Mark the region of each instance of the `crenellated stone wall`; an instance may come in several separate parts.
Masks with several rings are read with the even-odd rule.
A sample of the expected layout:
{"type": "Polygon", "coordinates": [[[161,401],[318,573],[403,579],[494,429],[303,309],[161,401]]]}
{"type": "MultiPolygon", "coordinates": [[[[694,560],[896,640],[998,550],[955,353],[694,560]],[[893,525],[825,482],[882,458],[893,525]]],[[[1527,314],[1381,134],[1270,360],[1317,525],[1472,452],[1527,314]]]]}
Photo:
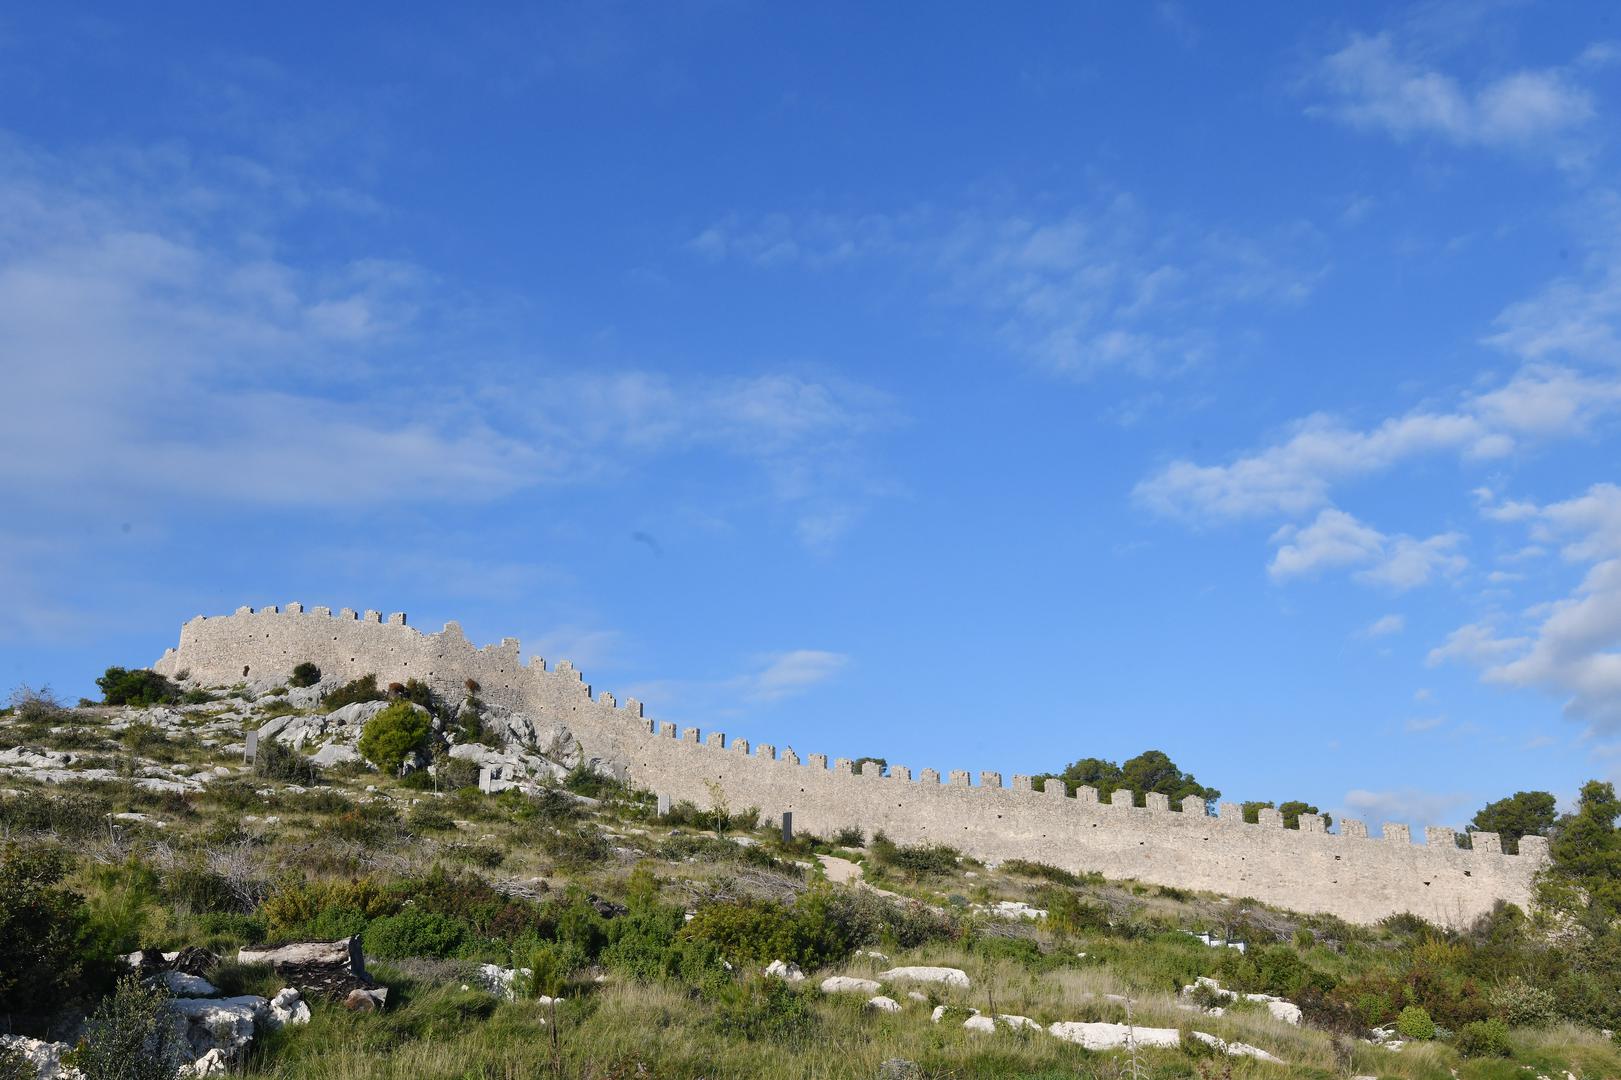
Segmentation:
{"type": "Polygon", "coordinates": [[[612,763],[630,783],[709,807],[718,790],[732,808],[755,806],[771,818],[792,811],[797,828],[824,835],[849,825],[905,843],[943,842],[983,860],[1028,859],[1083,872],[1255,898],[1293,910],[1329,913],[1362,924],[1404,911],[1450,926],[1463,926],[1501,900],[1527,905],[1535,872],[1547,863],[1546,840],[1525,837],[1516,856],[1504,855],[1495,833],[1474,833],[1472,849],[1457,848],[1452,828],[1428,826],[1425,845],[1412,844],[1406,824],[1386,823],[1379,839],[1369,838],[1365,823],[1347,819],[1331,834],[1317,815],[1304,815],[1297,830],[1285,830],[1279,812],[1262,810],[1259,824],[1245,824],[1238,804],[1223,803],[1214,817],[1195,796],[1174,809],[1163,795],[1148,795],[1146,808],[1136,808],[1124,791],[1105,804],[1090,787],[1069,796],[1056,780],[1037,788],[1029,776],[1016,775],[1006,787],[999,772],[951,771],[943,784],[938,770],[892,766],[884,776],[869,762],[858,775],[848,760],[795,751],[646,720],[640,702],[593,692],[566,660],[551,669],[537,656],[522,664],[516,639],[477,649],[453,622],[434,635],[407,626],[405,615],[289,606],[190,620],[153,669],[213,684],[287,675],[299,661],[314,661],[327,676],[349,679],[373,673],[384,683],[418,677],[453,699],[471,677],[487,700],[566,722],[590,755],[612,763]]]}

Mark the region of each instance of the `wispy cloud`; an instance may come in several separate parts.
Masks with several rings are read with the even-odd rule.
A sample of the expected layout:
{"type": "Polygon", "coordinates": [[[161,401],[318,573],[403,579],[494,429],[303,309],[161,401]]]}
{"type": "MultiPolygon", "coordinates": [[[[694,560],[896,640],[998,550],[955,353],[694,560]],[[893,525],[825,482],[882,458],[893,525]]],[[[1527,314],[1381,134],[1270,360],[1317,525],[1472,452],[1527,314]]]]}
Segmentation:
{"type": "Polygon", "coordinates": [[[664,715],[699,716],[726,718],[741,715],[748,706],[770,705],[801,695],[834,678],[850,664],[850,657],[846,654],[824,650],[801,648],[757,656],[746,670],[732,675],[706,679],[655,679],[624,688],[626,692],[645,702],[650,710],[664,715]]]}
{"type": "Polygon", "coordinates": [[[1299,224],[1273,236],[1249,236],[1227,229],[1181,225],[1153,217],[1130,195],[1116,194],[1089,206],[1041,212],[1026,209],[945,213],[926,208],[888,215],[786,214],[728,215],[702,230],[688,242],[692,251],[712,261],[738,261],[762,268],[796,267],[821,271],[879,259],[894,261],[956,310],[977,312],[1006,349],[1045,370],[1069,378],[1086,379],[1111,370],[1145,377],[1170,375],[1203,361],[1219,341],[1217,312],[1240,306],[1296,303],[1308,296],[1325,270],[1323,261],[1302,254],[1316,247],[1311,229],[1299,224]]]}
{"type": "Polygon", "coordinates": [[[1343,799],[1345,814],[1364,820],[1375,826],[1383,822],[1406,823],[1418,829],[1425,825],[1443,823],[1465,811],[1469,801],[1469,795],[1454,793],[1439,793],[1410,788],[1384,790],[1351,789],[1343,799]]]}
{"type": "Polygon", "coordinates": [[[1582,67],[1515,70],[1466,85],[1460,78],[1405,55],[1392,34],[1386,33],[1373,36],[1355,35],[1343,48],[1322,60],[1317,79],[1328,95],[1329,103],[1318,110],[1354,127],[1379,131],[1400,140],[1431,136],[1457,145],[1499,148],[1559,148],[1562,138],[1589,125],[1597,115],[1592,93],[1575,81],[1582,67]]]}
{"type": "Polygon", "coordinates": [[[1303,527],[1283,526],[1271,538],[1279,547],[1268,569],[1273,581],[1315,576],[1323,570],[1351,566],[1366,567],[1355,575],[1358,581],[1403,591],[1425,584],[1437,573],[1451,576],[1461,572],[1469,562],[1455,551],[1464,538],[1458,532],[1447,533],[1420,540],[1409,536],[1388,536],[1345,512],[1332,508],[1322,510],[1313,522],[1303,527]]]}
{"type": "Polygon", "coordinates": [[[1406,623],[1404,615],[1393,613],[1380,617],[1363,629],[1363,636],[1370,638],[1384,637],[1399,634],[1405,630],[1406,623]]]}

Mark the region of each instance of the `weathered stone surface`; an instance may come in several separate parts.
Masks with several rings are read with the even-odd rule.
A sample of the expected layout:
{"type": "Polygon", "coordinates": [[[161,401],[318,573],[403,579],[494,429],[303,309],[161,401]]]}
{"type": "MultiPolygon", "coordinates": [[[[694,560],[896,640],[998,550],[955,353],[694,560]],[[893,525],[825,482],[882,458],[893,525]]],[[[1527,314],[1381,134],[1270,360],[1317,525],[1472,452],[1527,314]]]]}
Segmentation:
{"type": "Polygon", "coordinates": [[[478,974],[479,982],[492,993],[510,1000],[516,1000],[518,991],[532,975],[532,970],[528,968],[507,968],[487,963],[479,965],[478,974]]]}
{"type": "Polygon", "coordinates": [[[774,960],[764,969],[764,974],[769,977],[779,978],[791,983],[798,983],[804,981],[806,977],[798,965],[793,963],[780,960],[774,960]]]}
{"type": "Polygon", "coordinates": [[[73,1048],[67,1043],[45,1041],[22,1036],[0,1034],[0,1045],[19,1051],[34,1069],[38,1080],[82,1080],[82,1075],[77,1069],[60,1064],[62,1056],[73,1048]]]}
{"type": "Polygon", "coordinates": [[[238,962],[246,964],[268,964],[275,972],[304,993],[315,993],[330,997],[342,997],[357,989],[370,990],[376,985],[365,970],[359,937],[353,936],[333,942],[306,942],[289,944],[270,949],[241,949],[238,954],[238,962]]]}
{"type": "Polygon", "coordinates": [[[921,1067],[911,1060],[899,1058],[891,1058],[884,1061],[880,1064],[877,1074],[877,1080],[922,1080],[923,1074],[921,1067]]]}
{"type": "Polygon", "coordinates": [[[352,1011],[368,1013],[382,1010],[386,1004],[387,988],[378,987],[374,988],[358,988],[350,991],[343,1001],[344,1007],[352,1011]]]}
{"type": "Polygon", "coordinates": [[[902,1006],[894,1000],[886,996],[878,995],[868,999],[866,1006],[872,1010],[890,1013],[897,1013],[902,1011],[902,1006]]]}
{"type": "Polygon", "coordinates": [[[869,995],[876,995],[881,988],[880,984],[873,980],[847,976],[831,976],[823,980],[820,985],[821,991],[825,993],[859,993],[869,995]]]}
{"type": "Polygon", "coordinates": [[[235,1061],[254,1036],[257,1023],[268,1017],[268,1002],[262,997],[249,995],[229,998],[173,998],[166,1004],[176,1021],[176,1026],[191,1049],[193,1060],[202,1058],[212,1050],[219,1049],[225,1058],[235,1061]]]}
{"type": "Polygon", "coordinates": [[[1266,1051],[1248,1044],[1237,1042],[1229,1042],[1207,1033],[1195,1031],[1192,1033],[1193,1038],[1230,1056],[1244,1056],[1275,1064],[1283,1064],[1282,1060],[1266,1051]]]}
{"type": "Polygon", "coordinates": [[[934,983],[964,989],[970,988],[971,983],[967,974],[959,968],[924,966],[902,966],[880,972],[878,976],[881,980],[892,981],[908,981],[934,983]]]}
{"type": "Polygon", "coordinates": [[[307,1024],[311,1019],[311,1013],[308,1004],[304,1002],[298,990],[287,986],[277,993],[270,1001],[268,1007],[268,1018],[271,1025],[275,1027],[307,1024]]]}
{"type": "Polygon", "coordinates": [[[173,970],[160,972],[152,977],[152,981],[168,990],[172,995],[190,997],[207,997],[218,993],[217,988],[203,977],[173,970]]]}

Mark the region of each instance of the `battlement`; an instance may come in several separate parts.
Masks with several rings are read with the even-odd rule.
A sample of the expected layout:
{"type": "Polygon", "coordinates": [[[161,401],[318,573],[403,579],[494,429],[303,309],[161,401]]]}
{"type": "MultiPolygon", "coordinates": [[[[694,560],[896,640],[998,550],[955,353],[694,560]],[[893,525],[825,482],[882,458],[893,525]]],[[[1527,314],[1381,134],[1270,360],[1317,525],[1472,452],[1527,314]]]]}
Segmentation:
{"type": "Polygon", "coordinates": [[[1286,829],[1280,812],[1263,808],[1256,823],[1244,823],[1241,805],[1223,802],[1213,816],[1197,796],[1173,806],[1164,795],[1149,793],[1140,808],[1124,790],[1103,801],[1091,786],[1069,792],[1061,781],[986,771],[918,769],[865,762],[858,772],[850,760],[778,746],[648,719],[639,700],[594,692],[567,659],[552,668],[538,655],[522,663],[516,638],[475,648],[454,620],[430,635],[410,626],[405,615],[289,604],[186,622],[177,648],[167,650],[153,669],[215,685],[289,674],[295,664],[312,660],[326,676],[350,679],[371,673],[386,681],[422,680],[453,699],[472,678],[485,699],[567,724],[586,750],[640,786],[708,806],[720,791],[732,807],[755,806],[770,818],[791,812],[798,828],[823,834],[851,826],[907,843],[945,843],[986,861],[1019,858],[1122,878],[1258,898],[1299,910],[1329,912],[1354,921],[1371,921],[1406,910],[1444,924],[1462,925],[1501,899],[1525,905],[1534,875],[1547,861],[1546,841],[1524,837],[1518,855],[1505,855],[1496,833],[1471,833],[1471,847],[1458,848],[1453,828],[1427,825],[1420,845],[1406,823],[1386,822],[1375,839],[1362,821],[1346,819],[1330,832],[1319,815],[1301,815],[1297,829],[1286,829]]]}

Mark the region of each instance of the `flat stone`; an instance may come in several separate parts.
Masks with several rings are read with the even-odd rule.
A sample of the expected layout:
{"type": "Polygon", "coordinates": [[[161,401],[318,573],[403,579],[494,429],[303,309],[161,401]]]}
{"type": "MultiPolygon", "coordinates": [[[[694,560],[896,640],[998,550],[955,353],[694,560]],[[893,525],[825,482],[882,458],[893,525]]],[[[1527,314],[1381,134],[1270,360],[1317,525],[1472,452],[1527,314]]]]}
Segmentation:
{"type": "Polygon", "coordinates": [[[883,980],[925,982],[947,985],[967,990],[971,984],[968,975],[960,969],[945,967],[917,966],[901,966],[879,973],[878,977],[883,980]]]}
{"type": "Polygon", "coordinates": [[[881,987],[877,981],[849,976],[831,976],[822,981],[820,988],[823,993],[841,993],[850,992],[871,995],[877,994],[881,987]]]}

